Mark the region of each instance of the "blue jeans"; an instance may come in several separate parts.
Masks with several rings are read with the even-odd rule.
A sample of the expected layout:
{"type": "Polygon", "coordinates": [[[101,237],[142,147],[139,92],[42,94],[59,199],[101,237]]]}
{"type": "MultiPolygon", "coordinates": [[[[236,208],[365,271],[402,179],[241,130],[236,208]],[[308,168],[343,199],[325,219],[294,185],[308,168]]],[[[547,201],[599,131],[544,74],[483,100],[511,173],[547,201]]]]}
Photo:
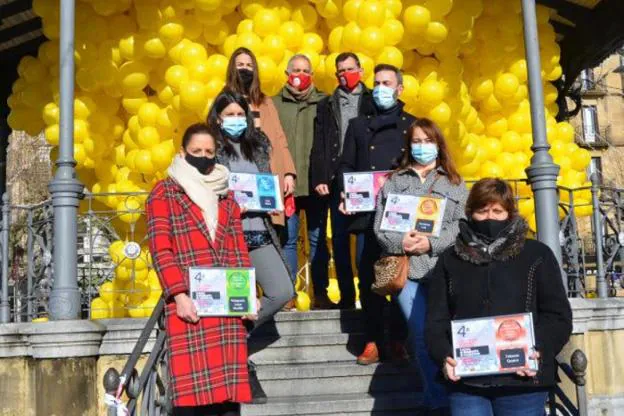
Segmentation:
{"type": "Polygon", "coordinates": [[[333,256],[336,273],[341,296],[340,307],[353,307],[355,304],[355,288],[353,280],[354,277],[351,260],[350,243],[350,235],[348,231],[348,224],[349,218],[341,213],[338,208],[340,203],[340,191],[337,185],[334,185],[331,190],[329,201],[329,206],[332,230],[332,242],[333,256]]]}
{"type": "Polygon", "coordinates": [[[426,316],[427,298],[426,287],[412,280],[408,280],[405,286],[397,296],[399,305],[407,322],[408,332],[408,343],[412,357],[417,358],[423,385],[424,405],[430,409],[434,409],[448,406],[448,395],[445,386],[436,381],[440,369],[429,356],[425,343],[424,335],[426,316]]]}
{"type": "Polygon", "coordinates": [[[472,416],[545,416],[545,404],[548,392],[543,391],[535,392],[519,394],[497,394],[479,395],[460,392],[454,392],[450,394],[451,415],[472,416]]]}
{"type": "Polygon", "coordinates": [[[310,249],[310,255],[311,271],[315,294],[318,295],[326,294],[326,290],[328,285],[328,271],[329,253],[326,241],[327,207],[327,203],[320,197],[312,196],[297,197],[295,203],[297,209],[294,215],[287,218],[286,223],[283,248],[288,264],[294,278],[298,271],[298,258],[297,247],[300,225],[300,214],[303,210],[306,215],[306,221],[307,231],[310,249]]]}

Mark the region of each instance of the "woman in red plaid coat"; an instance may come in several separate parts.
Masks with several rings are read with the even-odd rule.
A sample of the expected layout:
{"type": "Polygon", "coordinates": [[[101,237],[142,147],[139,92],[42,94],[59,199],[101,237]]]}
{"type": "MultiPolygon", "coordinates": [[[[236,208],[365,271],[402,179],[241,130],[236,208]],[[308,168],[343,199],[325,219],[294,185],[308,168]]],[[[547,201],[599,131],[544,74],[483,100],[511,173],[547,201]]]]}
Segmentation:
{"type": "Polygon", "coordinates": [[[192,266],[235,267],[251,267],[241,227],[239,207],[228,192],[228,169],[215,163],[215,141],[208,127],[199,123],[188,128],[183,137],[181,152],[174,159],[168,171],[169,177],[159,182],[152,191],[146,205],[150,249],[155,267],[162,285],[166,301],[165,316],[174,410],[174,415],[213,415],[232,416],[240,414],[240,403],[251,401],[247,364],[247,333],[241,318],[225,317],[198,317],[196,309],[189,296],[188,268],[192,266]]]}

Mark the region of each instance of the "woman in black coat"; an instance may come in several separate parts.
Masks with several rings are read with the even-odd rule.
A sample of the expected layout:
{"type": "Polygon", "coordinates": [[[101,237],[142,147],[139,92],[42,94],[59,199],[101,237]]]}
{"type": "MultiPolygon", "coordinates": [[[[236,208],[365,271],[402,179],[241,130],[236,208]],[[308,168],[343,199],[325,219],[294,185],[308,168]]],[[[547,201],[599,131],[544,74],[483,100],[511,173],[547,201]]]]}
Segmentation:
{"type": "Polygon", "coordinates": [[[473,416],[543,416],[548,391],[555,383],[556,366],[555,357],[567,342],[572,330],[572,313],[562,282],[560,267],[550,248],[538,241],[526,239],[527,223],[517,212],[511,186],[500,179],[483,179],[473,186],[466,204],[466,220],[460,221],[460,230],[455,245],[446,250],[439,259],[431,278],[428,301],[426,340],[430,354],[440,365],[449,384],[452,415],[473,416]],[[458,320],[529,312],[533,315],[535,334],[535,353],[530,358],[538,360],[539,368],[536,372],[525,370],[510,374],[459,378],[455,374],[456,363],[453,357],[451,330],[451,320],[458,320]]]}

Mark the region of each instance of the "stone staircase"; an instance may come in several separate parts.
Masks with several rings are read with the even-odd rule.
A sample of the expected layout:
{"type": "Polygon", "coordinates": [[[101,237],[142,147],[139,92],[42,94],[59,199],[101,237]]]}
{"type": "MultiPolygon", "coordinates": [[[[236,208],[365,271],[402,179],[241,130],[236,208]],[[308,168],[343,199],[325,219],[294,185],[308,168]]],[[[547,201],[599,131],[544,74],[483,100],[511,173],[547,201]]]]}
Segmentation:
{"type": "Polygon", "coordinates": [[[251,359],[257,366],[258,376],[269,398],[269,402],[264,405],[244,405],[242,416],[305,416],[320,415],[345,416],[420,415],[422,410],[420,406],[422,399],[418,372],[414,365],[400,366],[388,363],[360,367],[355,361],[355,356],[363,346],[363,322],[360,311],[315,311],[303,313],[281,313],[276,316],[275,323],[267,323],[255,333],[250,349],[251,359]]]}

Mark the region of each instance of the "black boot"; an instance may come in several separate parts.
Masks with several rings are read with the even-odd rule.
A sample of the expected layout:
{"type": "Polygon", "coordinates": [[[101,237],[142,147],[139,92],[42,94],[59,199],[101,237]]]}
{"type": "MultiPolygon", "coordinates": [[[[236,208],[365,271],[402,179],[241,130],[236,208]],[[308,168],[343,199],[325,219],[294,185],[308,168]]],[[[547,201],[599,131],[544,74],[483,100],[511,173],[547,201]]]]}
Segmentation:
{"type": "Polygon", "coordinates": [[[266,394],[263,389],[257,377],[255,365],[250,361],[248,361],[248,367],[249,381],[252,397],[252,404],[263,404],[267,403],[268,399],[266,394]]]}

